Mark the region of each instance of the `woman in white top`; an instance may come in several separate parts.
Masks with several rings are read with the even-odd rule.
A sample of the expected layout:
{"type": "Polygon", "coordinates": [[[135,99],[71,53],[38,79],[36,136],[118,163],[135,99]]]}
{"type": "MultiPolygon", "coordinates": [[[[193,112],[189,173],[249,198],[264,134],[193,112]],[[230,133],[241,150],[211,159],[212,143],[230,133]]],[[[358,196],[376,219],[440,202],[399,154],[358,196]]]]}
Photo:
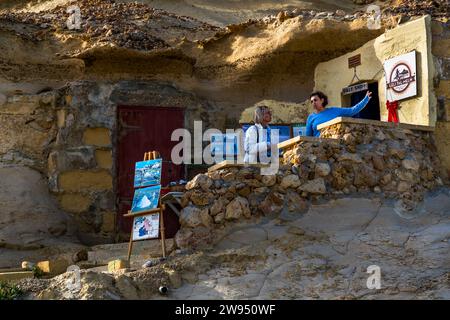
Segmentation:
{"type": "Polygon", "coordinates": [[[270,128],[268,125],[272,120],[270,108],[266,106],[259,106],[255,108],[254,120],[255,124],[249,127],[245,133],[244,148],[245,152],[244,161],[246,163],[251,163],[270,162],[270,152],[271,148],[270,137],[270,128]]]}

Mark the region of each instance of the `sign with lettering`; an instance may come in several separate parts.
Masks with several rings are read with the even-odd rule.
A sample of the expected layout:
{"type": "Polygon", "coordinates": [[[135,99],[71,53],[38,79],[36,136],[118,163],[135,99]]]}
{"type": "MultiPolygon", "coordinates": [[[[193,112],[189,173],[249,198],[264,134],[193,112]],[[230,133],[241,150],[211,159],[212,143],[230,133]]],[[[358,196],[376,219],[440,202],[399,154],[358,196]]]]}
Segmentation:
{"type": "Polygon", "coordinates": [[[368,83],[361,83],[359,84],[343,88],[342,92],[344,95],[351,94],[357,92],[368,90],[368,83]]]}
{"type": "Polygon", "coordinates": [[[416,51],[413,51],[406,54],[401,55],[385,61],[384,64],[386,87],[386,99],[390,101],[406,99],[417,95],[416,63],[416,51]]]}

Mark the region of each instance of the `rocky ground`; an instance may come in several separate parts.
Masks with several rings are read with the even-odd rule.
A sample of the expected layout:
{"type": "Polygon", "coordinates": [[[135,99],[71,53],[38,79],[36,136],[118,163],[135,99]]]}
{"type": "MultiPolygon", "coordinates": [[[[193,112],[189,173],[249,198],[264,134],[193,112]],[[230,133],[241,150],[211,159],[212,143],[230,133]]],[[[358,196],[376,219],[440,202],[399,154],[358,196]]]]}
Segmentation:
{"type": "Polygon", "coordinates": [[[58,6],[52,9],[38,12],[18,11],[20,12],[5,11],[0,18],[7,27],[15,28],[19,25],[23,25],[21,30],[15,30],[18,35],[37,41],[44,39],[53,33],[66,32],[93,42],[108,43],[126,48],[149,50],[166,48],[170,46],[161,37],[160,30],[164,30],[165,38],[181,38],[185,37],[194,38],[198,36],[203,39],[207,34],[197,35],[199,33],[219,30],[216,27],[186,16],[180,16],[161,10],[155,9],[145,4],[131,3],[121,3],[113,1],[93,0],[82,0],[75,3],[80,9],[81,24],[80,29],[70,29],[66,26],[69,15],[67,11],[67,5],[58,6]]]}
{"type": "MultiPolygon", "coordinates": [[[[25,299],[229,299],[450,299],[450,246],[450,189],[444,188],[427,195],[423,204],[414,214],[404,217],[396,210],[392,202],[377,197],[365,198],[348,197],[312,206],[307,213],[287,216],[266,216],[250,223],[237,224],[227,231],[214,247],[194,252],[174,250],[167,260],[148,268],[109,273],[101,269],[81,270],[81,289],[69,290],[67,285],[74,275],[67,273],[49,280],[24,280],[20,285],[27,293],[25,299]],[[381,268],[381,289],[369,290],[366,285],[369,275],[366,270],[372,264],[381,268]],[[157,289],[162,284],[169,288],[168,296],[161,296],[157,289]]],[[[143,262],[133,257],[135,267],[143,262]]]]}
{"type": "Polygon", "coordinates": [[[428,0],[424,1],[404,0],[397,0],[392,2],[392,6],[387,7],[383,13],[390,14],[404,14],[409,16],[418,15],[429,14],[435,17],[448,17],[450,12],[450,5],[448,0],[428,0]]]}
{"type": "MultiPolygon", "coordinates": [[[[237,24],[252,19],[260,19],[272,15],[276,16],[281,11],[291,11],[296,10],[309,11],[314,10],[319,11],[329,11],[344,10],[347,12],[360,9],[367,4],[348,0],[317,0],[313,2],[298,0],[285,0],[281,1],[265,0],[248,0],[244,1],[226,0],[219,1],[201,0],[139,0],[138,3],[148,5],[156,9],[160,9],[174,13],[180,16],[189,16],[216,26],[224,27],[230,24],[237,24]]],[[[47,10],[51,10],[58,6],[67,6],[75,0],[8,0],[0,3],[0,9],[14,10],[13,9],[31,12],[39,12],[47,10]]],[[[117,3],[133,4],[136,1],[130,0],[116,0],[117,3]]]]}

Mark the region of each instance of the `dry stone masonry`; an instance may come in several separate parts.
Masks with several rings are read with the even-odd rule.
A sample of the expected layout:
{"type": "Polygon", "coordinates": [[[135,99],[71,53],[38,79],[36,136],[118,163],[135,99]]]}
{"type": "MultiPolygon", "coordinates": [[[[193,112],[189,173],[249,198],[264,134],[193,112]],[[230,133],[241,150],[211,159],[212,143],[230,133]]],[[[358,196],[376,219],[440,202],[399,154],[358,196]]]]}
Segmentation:
{"type": "Polygon", "coordinates": [[[304,137],[297,143],[284,150],[281,166],[277,174],[272,176],[261,175],[257,167],[236,167],[226,168],[198,175],[187,184],[187,191],[183,199],[183,209],[180,221],[182,228],[175,237],[178,247],[200,246],[213,243],[220,239],[219,232],[227,226],[240,221],[276,214],[287,217],[291,214],[305,212],[310,204],[325,199],[330,199],[351,194],[366,195],[372,193],[395,200],[397,209],[405,216],[414,212],[423,200],[426,192],[442,186],[447,176],[436,153],[433,133],[429,127],[401,125],[365,120],[344,118],[321,129],[321,138],[304,137]]]}

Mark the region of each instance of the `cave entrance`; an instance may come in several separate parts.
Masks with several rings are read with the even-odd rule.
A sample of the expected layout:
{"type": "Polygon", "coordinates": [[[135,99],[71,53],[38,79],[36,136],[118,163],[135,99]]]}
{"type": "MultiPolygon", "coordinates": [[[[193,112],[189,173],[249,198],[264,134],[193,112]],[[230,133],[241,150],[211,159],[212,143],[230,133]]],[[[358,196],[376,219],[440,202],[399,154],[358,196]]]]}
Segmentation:
{"type": "MultiPolygon", "coordinates": [[[[357,118],[375,120],[380,120],[380,104],[378,90],[378,82],[372,82],[368,84],[368,90],[372,92],[372,97],[369,101],[368,105],[352,118],[357,118]]],[[[362,100],[365,97],[367,90],[356,92],[351,94],[350,99],[350,105],[353,106],[362,100]]]]}

